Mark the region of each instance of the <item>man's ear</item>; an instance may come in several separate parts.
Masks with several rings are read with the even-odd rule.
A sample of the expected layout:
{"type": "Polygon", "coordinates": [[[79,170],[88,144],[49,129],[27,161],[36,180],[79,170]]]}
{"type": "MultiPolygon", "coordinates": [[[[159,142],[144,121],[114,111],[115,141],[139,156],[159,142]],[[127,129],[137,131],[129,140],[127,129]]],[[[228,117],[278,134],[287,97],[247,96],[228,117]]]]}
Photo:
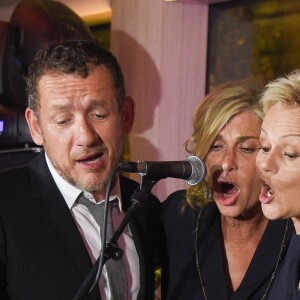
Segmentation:
{"type": "Polygon", "coordinates": [[[43,146],[43,137],[39,122],[36,116],[32,110],[28,108],[27,108],[25,112],[25,116],[27,123],[29,127],[32,138],[35,143],[36,144],[41,146],[42,144],[43,146]]]}
{"type": "Polygon", "coordinates": [[[135,115],[135,104],[134,100],[130,97],[126,97],[123,102],[122,112],[123,124],[124,133],[127,134],[131,132],[133,126],[135,115]]]}

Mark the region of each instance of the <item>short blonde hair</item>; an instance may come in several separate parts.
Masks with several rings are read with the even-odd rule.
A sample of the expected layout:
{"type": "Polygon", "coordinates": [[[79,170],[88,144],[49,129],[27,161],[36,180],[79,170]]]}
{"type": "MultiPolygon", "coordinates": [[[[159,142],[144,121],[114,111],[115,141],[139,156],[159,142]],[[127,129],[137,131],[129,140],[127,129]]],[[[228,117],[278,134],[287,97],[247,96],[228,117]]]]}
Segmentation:
{"type": "Polygon", "coordinates": [[[265,112],[273,105],[278,103],[282,103],[288,105],[300,105],[300,68],[292,72],[286,76],[278,78],[271,82],[266,85],[266,88],[261,98],[261,102],[263,107],[263,111],[265,112]]]}
{"type": "MultiPolygon", "coordinates": [[[[185,143],[185,148],[188,153],[197,156],[204,160],[213,143],[220,131],[224,126],[233,116],[246,110],[254,113],[258,118],[262,120],[263,114],[259,101],[263,87],[262,81],[255,79],[248,79],[241,81],[231,81],[221,86],[206,96],[195,109],[193,117],[193,134],[185,143]]],[[[205,180],[195,186],[191,186],[187,191],[187,203],[194,208],[200,208],[207,203],[213,201],[207,182],[205,180]]]]}

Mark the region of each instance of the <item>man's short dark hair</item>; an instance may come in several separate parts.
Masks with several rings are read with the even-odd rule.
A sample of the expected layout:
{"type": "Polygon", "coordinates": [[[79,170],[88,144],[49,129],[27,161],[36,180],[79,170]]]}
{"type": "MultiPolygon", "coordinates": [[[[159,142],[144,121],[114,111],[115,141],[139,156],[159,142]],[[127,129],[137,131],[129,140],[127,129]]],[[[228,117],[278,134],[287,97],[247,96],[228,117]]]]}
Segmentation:
{"type": "Polygon", "coordinates": [[[61,72],[65,74],[77,74],[85,78],[89,75],[89,70],[91,65],[98,66],[104,65],[112,76],[115,88],[116,97],[120,108],[125,96],[125,91],[124,80],[121,69],[115,57],[107,50],[94,41],[78,40],[75,41],[70,41],[52,44],[45,48],[40,50],[37,54],[29,68],[28,72],[27,89],[28,105],[37,115],[40,105],[37,90],[38,83],[42,76],[48,73],[55,72],[61,72]]]}

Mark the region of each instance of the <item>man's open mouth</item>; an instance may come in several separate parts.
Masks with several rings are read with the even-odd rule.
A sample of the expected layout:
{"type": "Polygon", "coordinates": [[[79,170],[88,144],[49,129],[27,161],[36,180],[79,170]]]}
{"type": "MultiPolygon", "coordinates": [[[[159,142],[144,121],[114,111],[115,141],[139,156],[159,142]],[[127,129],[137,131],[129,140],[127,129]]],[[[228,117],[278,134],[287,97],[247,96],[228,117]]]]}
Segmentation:
{"type": "Polygon", "coordinates": [[[103,155],[103,153],[99,153],[91,155],[90,155],[83,158],[77,160],[77,162],[82,163],[93,163],[100,159],[103,155]]]}

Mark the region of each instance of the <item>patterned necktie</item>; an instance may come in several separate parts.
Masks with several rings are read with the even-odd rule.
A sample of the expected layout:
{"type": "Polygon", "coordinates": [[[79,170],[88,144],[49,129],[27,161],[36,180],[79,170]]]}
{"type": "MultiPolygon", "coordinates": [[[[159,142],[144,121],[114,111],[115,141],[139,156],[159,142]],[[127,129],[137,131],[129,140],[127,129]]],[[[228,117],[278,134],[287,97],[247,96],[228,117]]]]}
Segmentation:
{"type": "MultiPolygon", "coordinates": [[[[125,267],[123,259],[122,258],[116,261],[112,259],[108,259],[105,264],[108,276],[112,300],[127,300],[127,279],[125,267]]],[[[82,192],[77,199],[77,203],[85,205],[93,217],[100,227],[100,230],[102,230],[104,222],[105,202],[98,204],[93,203],[86,198],[82,192]]],[[[110,241],[114,231],[113,228],[112,218],[112,214],[113,206],[118,206],[117,199],[109,202],[107,224],[107,241],[110,241]]]]}

